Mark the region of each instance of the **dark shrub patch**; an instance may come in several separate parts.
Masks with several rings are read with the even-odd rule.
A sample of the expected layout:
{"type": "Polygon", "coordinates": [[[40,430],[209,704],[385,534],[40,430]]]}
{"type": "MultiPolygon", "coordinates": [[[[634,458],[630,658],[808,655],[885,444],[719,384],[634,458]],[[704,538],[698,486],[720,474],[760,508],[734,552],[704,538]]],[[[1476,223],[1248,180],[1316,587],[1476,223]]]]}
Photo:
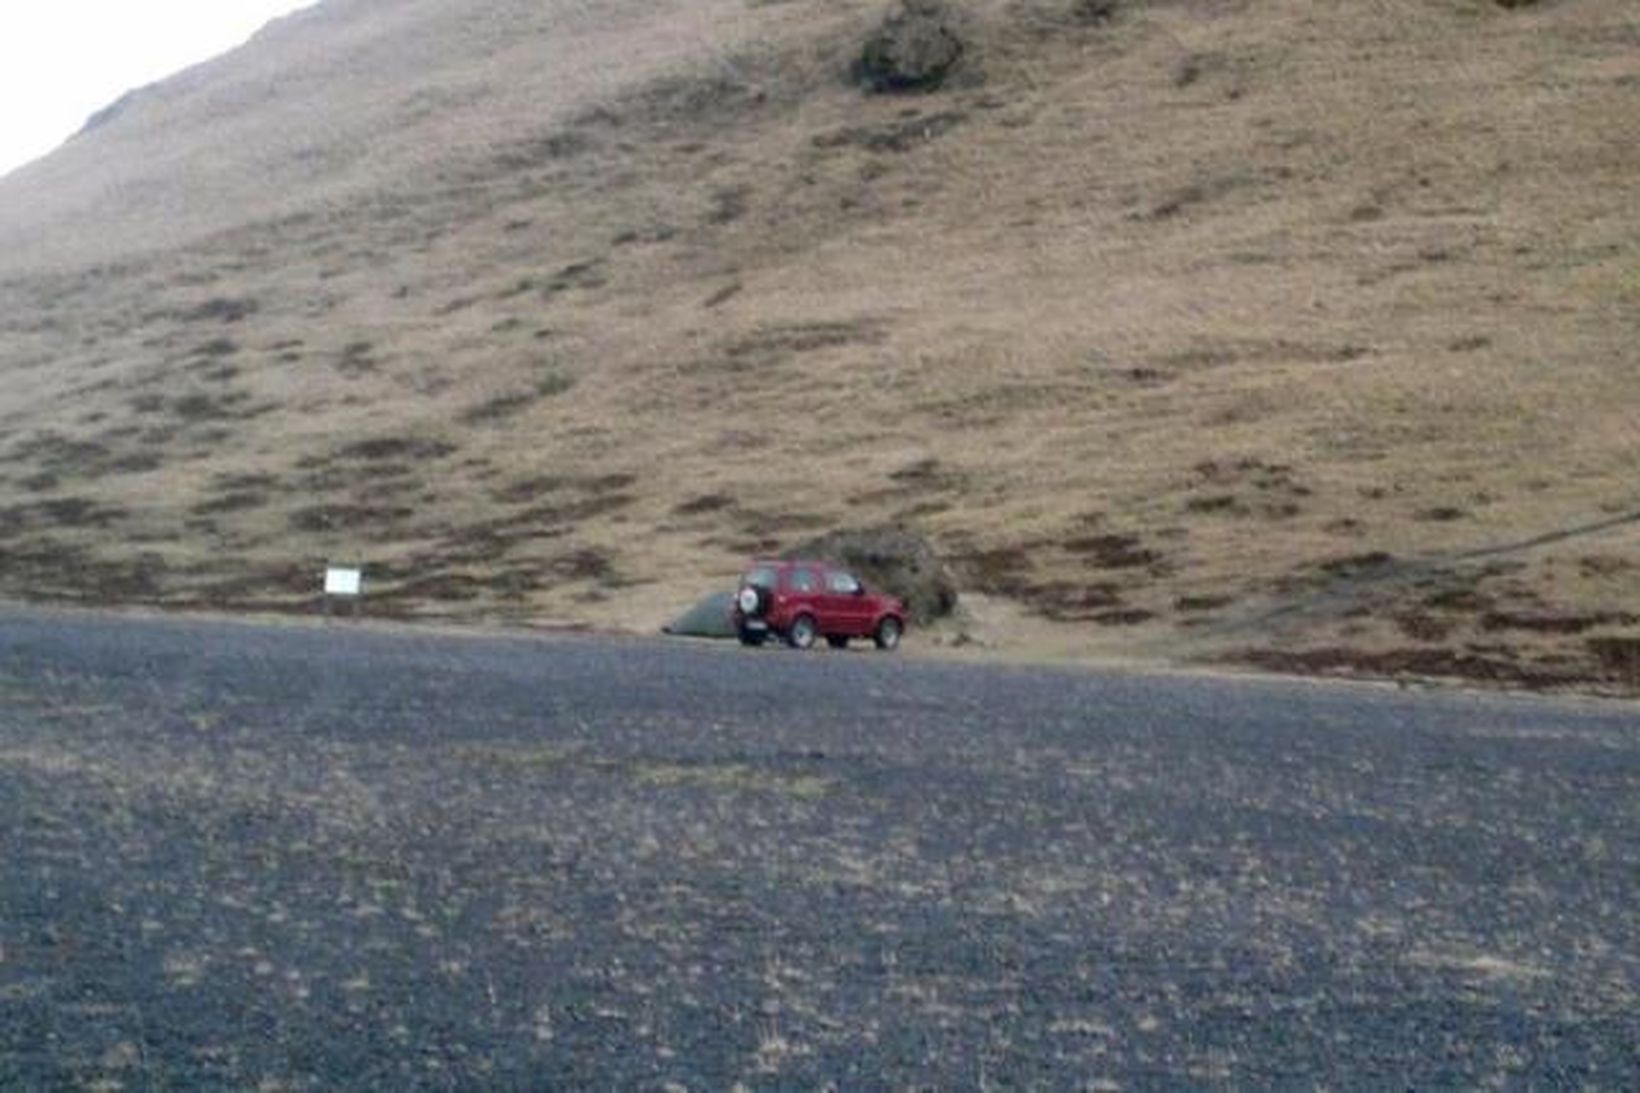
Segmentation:
{"type": "Polygon", "coordinates": [[[267,490],[276,487],[280,481],[277,476],[259,472],[238,474],[217,474],[213,480],[213,487],[223,491],[267,490]]]}
{"type": "Polygon", "coordinates": [[[1392,555],[1381,551],[1375,551],[1332,559],[1322,563],[1319,568],[1330,576],[1344,578],[1378,574],[1388,571],[1394,564],[1395,560],[1392,555]]]}
{"type": "Polygon", "coordinates": [[[225,408],[208,394],[198,393],[181,397],[173,405],[173,410],[180,417],[187,420],[199,420],[222,416],[225,408]]]}
{"type": "Polygon", "coordinates": [[[608,493],[565,502],[561,504],[536,506],[518,513],[510,523],[519,529],[543,528],[576,523],[611,513],[630,506],[634,499],[630,494],[608,493]]]}
{"type": "Polygon", "coordinates": [[[1485,631],[1512,630],[1547,634],[1580,634],[1599,626],[1630,625],[1636,621],[1635,616],[1611,612],[1603,612],[1580,615],[1559,614],[1544,612],[1514,612],[1493,610],[1482,616],[1480,626],[1485,631]]]}
{"type": "Polygon", "coordinates": [[[1395,621],[1399,630],[1408,637],[1421,642],[1442,642],[1451,634],[1453,626],[1450,622],[1430,615],[1419,613],[1408,613],[1397,617],[1395,621]]]}
{"type": "Polygon", "coordinates": [[[633,485],[639,480],[636,475],[625,472],[614,472],[609,474],[585,477],[576,480],[575,485],[580,489],[589,492],[623,490],[633,485]]]}
{"type": "Polygon", "coordinates": [[[1490,610],[1494,603],[1493,599],[1470,586],[1440,589],[1427,596],[1423,602],[1426,607],[1449,611],[1476,612],[1490,610]]]}
{"type": "Polygon", "coordinates": [[[575,377],[558,372],[548,372],[535,383],[535,391],[540,397],[549,398],[565,393],[575,386],[575,377]]]}
{"type": "Polygon", "coordinates": [[[1178,598],[1175,602],[1175,607],[1182,612],[1201,612],[1214,611],[1230,605],[1234,602],[1234,597],[1226,595],[1186,595],[1178,598]]]}
{"type": "Polygon", "coordinates": [[[26,490],[33,492],[46,492],[57,488],[60,484],[60,479],[55,474],[47,473],[40,473],[23,478],[19,484],[26,490]]]}
{"type": "Polygon", "coordinates": [[[1510,653],[1462,652],[1445,649],[1421,647],[1388,650],[1379,652],[1336,647],[1325,647],[1294,651],[1252,648],[1226,658],[1273,671],[1309,675],[1362,674],[1386,678],[1404,675],[1466,679],[1498,684],[1543,688],[1563,684],[1576,678],[1563,671],[1520,663],[1510,653]]]}
{"type": "Polygon", "coordinates": [[[590,547],[576,550],[553,560],[549,567],[556,575],[571,580],[587,580],[606,581],[615,574],[612,560],[606,552],[590,547]]]}
{"type": "Polygon", "coordinates": [[[224,494],[207,500],[195,506],[191,511],[197,515],[209,515],[250,510],[264,506],[268,500],[267,495],[251,491],[239,491],[224,494]]]}
{"type": "Polygon", "coordinates": [[[1587,640],[1587,647],[1600,663],[1603,670],[1610,677],[1631,682],[1640,682],[1640,637],[1595,637],[1587,640]]]}
{"type": "Polygon", "coordinates": [[[42,501],[0,511],[0,521],[19,531],[29,528],[53,525],[74,528],[105,528],[129,515],[126,510],[85,498],[73,497],[42,501]]]}
{"type": "Polygon", "coordinates": [[[743,217],[747,213],[750,188],[742,186],[721,188],[713,194],[711,207],[707,215],[707,222],[720,225],[731,223],[743,217]]]}
{"type": "Polygon", "coordinates": [[[1239,511],[1244,511],[1236,496],[1231,494],[1223,494],[1193,498],[1187,501],[1185,507],[1188,511],[1198,513],[1205,513],[1239,511]]]}
{"type": "Polygon", "coordinates": [[[477,424],[504,419],[517,414],[540,398],[532,392],[513,392],[496,396],[466,409],[460,415],[460,419],[466,424],[477,424]]]}
{"type": "Polygon", "coordinates": [[[1127,609],[1123,602],[1120,589],[1115,583],[1103,582],[1083,585],[1067,582],[1053,582],[1044,584],[1023,584],[1016,593],[1049,618],[1064,621],[1094,620],[1100,621],[1127,609]]]}
{"type": "Polygon", "coordinates": [[[231,355],[237,352],[239,348],[235,342],[227,338],[216,338],[202,344],[195,349],[195,354],[204,357],[221,357],[231,355]]]}
{"type": "Polygon", "coordinates": [[[494,496],[499,500],[512,503],[527,503],[543,495],[553,493],[567,488],[574,484],[572,480],[563,476],[546,475],[518,481],[495,492],[494,496]]]}
{"type": "Polygon", "coordinates": [[[1130,568],[1151,565],[1160,559],[1154,551],[1141,548],[1139,539],[1135,536],[1118,534],[1107,534],[1069,540],[1065,544],[1066,549],[1074,553],[1089,556],[1092,564],[1102,568],[1130,568]]]}
{"type": "Polygon", "coordinates": [[[730,359],[729,370],[739,370],[743,367],[768,366],[797,355],[881,340],[880,335],[869,321],[850,321],[777,324],[762,327],[739,338],[727,347],[726,354],[730,359]]]}
{"type": "Polygon", "coordinates": [[[736,519],[742,529],[753,534],[766,537],[775,537],[781,534],[825,527],[833,523],[830,517],[816,513],[783,511],[771,512],[752,509],[741,509],[736,514],[736,519]]]}
{"type": "Polygon", "coordinates": [[[313,506],[296,511],[290,517],[289,524],[295,530],[313,532],[362,529],[374,526],[394,524],[414,514],[410,508],[361,505],[338,504],[313,506]]]}
{"type": "Polygon", "coordinates": [[[1017,594],[1028,585],[1027,576],[1033,565],[1030,555],[1023,547],[1014,546],[980,550],[958,556],[956,561],[965,582],[982,591],[1005,595],[1017,594]]]}
{"type": "Polygon", "coordinates": [[[445,457],[456,450],[454,445],[437,440],[390,436],[374,438],[356,443],[340,449],[337,453],[338,457],[371,461],[406,458],[419,459],[436,459],[445,457]]]}
{"type": "Polygon", "coordinates": [[[734,282],[716,291],[703,302],[702,307],[709,309],[720,306],[737,295],[744,289],[740,282],[734,282]]]}
{"type": "Polygon", "coordinates": [[[1085,23],[1097,23],[1109,21],[1116,15],[1119,5],[1117,0],[1073,0],[1070,7],[1071,15],[1078,21],[1085,23]]]}
{"type": "Polygon", "coordinates": [[[160,454],[153,452],[134,452],[111,459],[108,464],[108,472],[118,474],[147,472],[158,468],[163,465],[164,461],[160,454]]]}
{"type": "Polygon", "coordinates": [[[562,267],[542,289],[543,296],[550,296],[574,289],[593,289],[601,287],[607,283],[607,279],[601,269],[601,259],[596,259],[570,264],[562,267]]]}
{"type": "Polygon", "coordinates": [[[1608,576],[1627,572],[1637,567],[1640,563],[1621,556],[1613,555],[1590,555],[1579,559],[1579,567],[1584,576],[1591,577],[1608,576]]]}
{"type": "Polygon", "coordinates": [[[925,457],[892,472],[888,476],[892,481],[921,486],[935,483],[942,478],[941,466],[938,460],[932,457],[925,457]]]}
{"type": "Polygon", "coordinates": [[[259,304],[254,299],[215,297],[178,314],[180,318],[188,322],[217,321],[228,323],[238,322],[258,311],[259,304]]]}
{"type": "Polygon", "coordinates": [[[354,341],[343,347],[341,357],[336,365],[337,370],[347,374],[355,374],[373,371],[379,364],[372,355],[373,344],[368,341],[354,341]]]}
{"type": "Polygon", "coordinates": [[[718,512],[734,506],[734,499],[724,494],[708,494],[687,500],[676,506],[672,511],[678,515],[698,515],[718,512]]]}
{"type": "Polygon", "coordinates": [[[1155,618],[1154,613],[1143,609],[1128,609],[1106,612],[1093,616],[1093,621],[1101,625],[1110,626],[1129,626],[1141,624],[1155,618]]]}
{"type": "Polygon", "coordinates": [[[847,566],[856,572],[868,586],[884,590],[906,601],[910,613],[922,623],[947,615],[955,608],[958,597],[956,585],[946,567],[925,538],[905,530],[881,528],[833,532],[811,540],[786,553],[786,557],[829,561],[847,566]]]}

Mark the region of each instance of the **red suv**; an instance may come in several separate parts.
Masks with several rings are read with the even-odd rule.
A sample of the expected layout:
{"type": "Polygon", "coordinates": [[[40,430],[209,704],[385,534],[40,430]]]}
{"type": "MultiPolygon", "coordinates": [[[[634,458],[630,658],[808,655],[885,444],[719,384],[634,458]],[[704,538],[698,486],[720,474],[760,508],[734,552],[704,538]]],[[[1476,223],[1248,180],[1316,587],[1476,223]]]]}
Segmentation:
{"type": "Polygon", "coordinates": [[[828,563],[812,561],[755,561],[743,575],[733,605],[733,617],[740,640],[747,645],[762,645],[771,634],[783,637],[793,647],[806,650],[821,636],[834,648],[844,648],[851,638],[871,637],[880,649],[891,650],[898,646],[905,629],[906,611],[904,603],[892,596],[870,593],[851,572],[828,563]]]}

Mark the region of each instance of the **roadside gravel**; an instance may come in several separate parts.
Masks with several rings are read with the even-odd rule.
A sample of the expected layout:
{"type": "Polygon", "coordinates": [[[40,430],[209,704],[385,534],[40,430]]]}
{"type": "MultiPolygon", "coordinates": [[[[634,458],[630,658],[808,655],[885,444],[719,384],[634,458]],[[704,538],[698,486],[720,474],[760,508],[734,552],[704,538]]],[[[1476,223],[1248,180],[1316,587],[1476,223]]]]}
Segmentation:
{"type": "Polygon", "coordinates": [[[1633,705],[1136,673],[976,667],[895,657],[572,637],[513,639],[64,615],[7,608],[0,622],[0,1086],[730,1087],[1314,1085],[1640,1087],[1640,719],[1633,705]]]}

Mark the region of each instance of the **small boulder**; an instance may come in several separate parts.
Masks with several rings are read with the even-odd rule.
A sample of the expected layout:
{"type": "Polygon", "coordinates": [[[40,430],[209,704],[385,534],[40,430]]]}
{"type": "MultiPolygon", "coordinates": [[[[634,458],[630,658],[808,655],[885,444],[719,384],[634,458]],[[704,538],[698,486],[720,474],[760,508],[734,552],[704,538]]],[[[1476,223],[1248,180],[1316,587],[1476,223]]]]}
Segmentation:
{"type": "Polygon", "coordinates": [[[900,4],[868,38],[853,68],[854,79],[874,93],[900,93],[929,91],[939,87],[964,54],[964,43],[955,28],[955,19],[942,0],[901,0],[900,4]]]}

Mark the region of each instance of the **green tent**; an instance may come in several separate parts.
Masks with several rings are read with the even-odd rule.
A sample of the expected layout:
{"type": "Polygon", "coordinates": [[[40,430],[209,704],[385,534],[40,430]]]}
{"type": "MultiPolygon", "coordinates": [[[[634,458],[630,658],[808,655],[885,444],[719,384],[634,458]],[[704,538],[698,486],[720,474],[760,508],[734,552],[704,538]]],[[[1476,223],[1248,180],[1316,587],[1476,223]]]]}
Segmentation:
{"type": "Polygon", "coordinates": [[[664,633],[675,636],[714,638],[733,638],[737,636],[731,613],[734,592],[715,592],[706,597],[695,606],[662,628],[664,633]]]}

